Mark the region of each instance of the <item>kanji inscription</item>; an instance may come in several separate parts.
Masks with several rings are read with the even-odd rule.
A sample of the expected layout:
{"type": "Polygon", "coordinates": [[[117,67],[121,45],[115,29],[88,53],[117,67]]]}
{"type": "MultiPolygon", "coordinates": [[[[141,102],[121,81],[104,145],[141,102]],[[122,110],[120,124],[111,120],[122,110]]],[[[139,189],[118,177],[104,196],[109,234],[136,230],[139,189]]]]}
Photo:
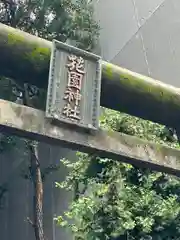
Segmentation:
{"type": "Polygon", "coordinates": [[[80,127],[94,129],[98,129],[98,122],[100,103],[101,74],[101,58],[98,56],[93,54],[74,47],[54,40],[53,43],[50,66],[49,77],[48,90],[46,108],[46,117],[67,123],[68,124],[74,124],[80,127]]]}
{"type": "Polygon", "coordinates": [[[67,87],[66,89],[64,99],[68,101],[67,102],[64,107],[63,110],[63,114],[67,117],[71,119],[79,120],[81,119],[80,112],[80,102],[82,97],[81,92],[82,82],[84,77],[85,71],[84,64],[84,60],[82,57],[78,57],[74,55],[70,55],[69,57],[68,55],[68,62],[66,65],[66,66],[68,69],[68,75],[67,73],[68,79],[67,87]]]}

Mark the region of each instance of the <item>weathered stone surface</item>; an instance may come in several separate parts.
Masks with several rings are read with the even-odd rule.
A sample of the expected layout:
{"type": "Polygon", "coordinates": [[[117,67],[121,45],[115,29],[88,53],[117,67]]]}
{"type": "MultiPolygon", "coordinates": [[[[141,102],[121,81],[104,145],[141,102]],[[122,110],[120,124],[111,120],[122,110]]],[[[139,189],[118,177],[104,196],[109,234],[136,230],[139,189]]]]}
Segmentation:
{"type": "Polygon", "coordinates": [[[88,153],[96,153],[100,156],[110,158],[116,160],[125,162],[136,165],[141,167],[145,167],[160,171],[162,171],[180,176],[180,151],[175,149],[169,148],[142,140],[138,138],[114,132],[105,132],[101,130],[92,135],[85,132],[80,132],[75,129],[73,130],[63,125],[57,126],[50,123],[45,117],[45,112],[6,101],[0,99],[0,127],[1,131],[9,131],[14,134],[25,137],[53,144],[88,153]]]}
{"type": "MultiPolygon", "coordinates": [[[[150,120],[177,128],[179,128],[180,116],[180,90],[174,87],[127,70],[109,63],[103,61],[102,66],[102,74],[101,97],[101,106],[128,113],[135,116],[150,120]]],[[[0,59],[0,75],[12,77],[19,83],[28,82],[37,86],[47,88],[50,55],[52,46],[51,42],[44,40],[10,27],[0,24],[0,50],[1,54],[0,59]]]]}
{"type": "Polygon", "coordinates": [[[80,49],[58,41],[54,40],[51,55],[50,67],[49,76],[47,96],[46,109],[46,116],[49,118],[75,125],[82,128],[89,129],[97,130],[99,126],[100,99],[101,81],[101,57],[96,55],[80,49]]]}

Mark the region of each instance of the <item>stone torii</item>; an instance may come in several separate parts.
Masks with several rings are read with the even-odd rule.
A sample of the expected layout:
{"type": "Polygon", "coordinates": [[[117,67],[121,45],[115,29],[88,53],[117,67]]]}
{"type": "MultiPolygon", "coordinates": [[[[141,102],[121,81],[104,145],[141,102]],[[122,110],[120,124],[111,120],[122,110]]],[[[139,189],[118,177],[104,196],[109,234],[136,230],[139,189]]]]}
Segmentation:
{"type": "MultiPolygon", "coordinates": [[[[52,114],[52,101],[57,103],[62,102],[61,95],[58,97],[51,94],[52,88],[57,90],[57,86],[60,86],[59,91],[65,86],[64,82],[57,80],[55,85],[50,86],[52,82],[48,84],[49,59],[51,54],[50,77],[56,73],[59,56],[55,56],[56,48],[49,42],[10,27],[0,24],[0,50],[1,54],[0,61],[0,72],[3,76],[12,77],[17,81],[28,82],[39,87],[48,87],[48,100],[47,106],[49,106],[50,112],[46,109],[46,112],[3,100],[0,100],[0,130],[3,132],[9,132],[23,137],[53,144],[59,144],[68,148],[88,153],[96,153],[101,157],[106,157],[117,160],[136,165],[140,167],[145,167],[179,176],[180,174],[180,151],[176,149],[170,148],[142,140],[138,138],[115,132],[106,132],[97,128],[96,122],[93,127],[95,131],[92,133],[88,131],[72,127],[65,119],[65,124],[55,124],[51,120],[55,118],[52,114]],[[23,61],[23,67],[19,64],[23,61]],[[52,55],[51,50],[55,52],[52,55]]],[[[95,104],[97,108],[101,105],[116,110],[126,112],[130,114],[157,122],[175,128],[179,128],[180,112],[180,90],[174,87],[129,71],[105,62],[101,60],[101,68],[98,73],[102,81],[101,88],[101,102],[97,100],[95,104]]],[[[80,51],[84,56],[97,61],[99,57],[80,51]]],[[[86,99],[83,106],[93,108],[92,101],[94,96],[90,96],[88,101],[90,105],[86,104],[86,99]]],[[[93,125],[91,120],[85,119],[82,124],[93,125]]],[[[98,118],[98,112],[95,112],[96,118],[98,118]]],[[[58,114],[56,109],[54,114],[58,114]]],[[[61,63],[61,69],[64,69],[61,63]]],[[[61,47],[65,47],[62,43],[61,47]]],[[[66,48],[71,47],[66,45],[66,48]]],[[[95,71],[91,74],[96,74],[95,71]]]]}

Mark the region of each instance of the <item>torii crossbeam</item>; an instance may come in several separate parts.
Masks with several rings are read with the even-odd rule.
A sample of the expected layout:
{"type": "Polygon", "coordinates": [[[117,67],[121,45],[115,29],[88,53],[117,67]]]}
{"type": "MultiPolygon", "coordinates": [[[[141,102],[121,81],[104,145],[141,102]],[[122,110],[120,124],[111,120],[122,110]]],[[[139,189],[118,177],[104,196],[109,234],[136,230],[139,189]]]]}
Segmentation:
{"type": "MultiPolygon", "coordinates": [[[[55,125],[46,117],[45,112],[0,99],[0,128],[1,132],[7,132],[38,141],[49,142],[52,144],[59,144],[68,148],[84,152],[97,154],[101,157],[105,157],[136,165],[140,167],[144,167],[180,176],[180,150],[174,149],[142,140],[138,138],[114,132],[105,132],[101,130],[95,131],[93,135],[85,131],[78,131],[75,127],[73,130],[66,125],[55,125]]],[[[126,112],[133,115],[171,126],[177,128],[179,127],[180,113],[180,90],[174,87],[129,71],[102,61],[102,86],[101,105],[113,109],[126,112]]],[[[9,77],[15,77],[16,80],[20,79],[24,82],[37,83],[40,87],[47,86],[49,60],[52,46],[50,42],[36,37],[15,29],[0,24],[0,50],[1,54],[0,61],[0,74],[9,77]],[[18,61],[23,61],[23,68],[18,61]],[[29,80],[29,75],[35,77],[29,80]],[[10,65],[6,62],[9,57],[10,65]]]]}
{"type": "Polygon", "coordinates": [[[144,167],[180,176],[180,151],[178,150],[159,145],[146,141],[144,141],[136,137],[129,136],[121,133],[112,132],[98,131],[93,134],[73,130],[64,126],[57,126],[53,124],[45,117],[45,113],[42,111],[13,103],[8,101],[0,100],[0,128],[1,132],[8,132],[23,137],[49,143],[63,146],[74,150],[78,150],[84,152],[97,154],[101,157],[105,157],[127,163],[133,164],[140,167],[144,167]]]}
{"type": "MultiPolygon", "coordinates": [[[[156,122],[176,128],[179,127],[180,117],[180,89],[155,80],[120,67],[103,61],[102,66],[101,106],[130,114],[138,117],[156,122]]],[[[49,63],[51,53],[52,43],[44,39],[31,35],[27,33],[0,23],[0,73],[2,76],[11,77],[19,83],[26,82],[33,84],[39,87],[43,87],[47,88],[48,79],[49,63]]]]}

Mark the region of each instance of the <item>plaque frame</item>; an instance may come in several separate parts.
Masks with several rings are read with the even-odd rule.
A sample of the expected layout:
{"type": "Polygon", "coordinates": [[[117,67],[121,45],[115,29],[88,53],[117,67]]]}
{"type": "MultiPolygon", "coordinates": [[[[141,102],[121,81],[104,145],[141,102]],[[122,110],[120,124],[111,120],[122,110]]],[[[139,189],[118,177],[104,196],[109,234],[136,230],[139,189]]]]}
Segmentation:
{"type": "MultiPolygon", "coordinates": [[[[85,129],[94,130],[98,130],[99,128],[100,103],[101,85],[101,79],[102,67],[101,69],[102,60],[101,56],[96,55],[78,48],[56,40],[53,40],[52,43],[51,55],[49,72],[48,87],[46,103],[46,113],[45,111],[46,118],[53,120],[60,123],[68,124],[68,126],[76,126],[85,129]],[[57,51],[61,52],[74,55],[80,57],[82,57],[85,61],[90,62],[92,62],[96,64],[95,78],[96,79],[92,80],[93,85],[92,89],[89,89],[92,91],[91,114],[91,118],[89,122],[89,123],[81,121],[79,122],[70,120],[62,115],[61,110],[61,108],[58,112],[54,107],[54,104],[53,104],[56,100],[56,94],[54,94],[56,88],[58,83],[60,86],[61,80],[57,83],[57,80],[55,78],[55,71],[57,67],[56,65],[57,55],[57,51]]],[[[84,95],[84,101],[88,101],[84,95]]],[[[62,100],[63,102],[63,98],[62,96],[62,100]]]]}

